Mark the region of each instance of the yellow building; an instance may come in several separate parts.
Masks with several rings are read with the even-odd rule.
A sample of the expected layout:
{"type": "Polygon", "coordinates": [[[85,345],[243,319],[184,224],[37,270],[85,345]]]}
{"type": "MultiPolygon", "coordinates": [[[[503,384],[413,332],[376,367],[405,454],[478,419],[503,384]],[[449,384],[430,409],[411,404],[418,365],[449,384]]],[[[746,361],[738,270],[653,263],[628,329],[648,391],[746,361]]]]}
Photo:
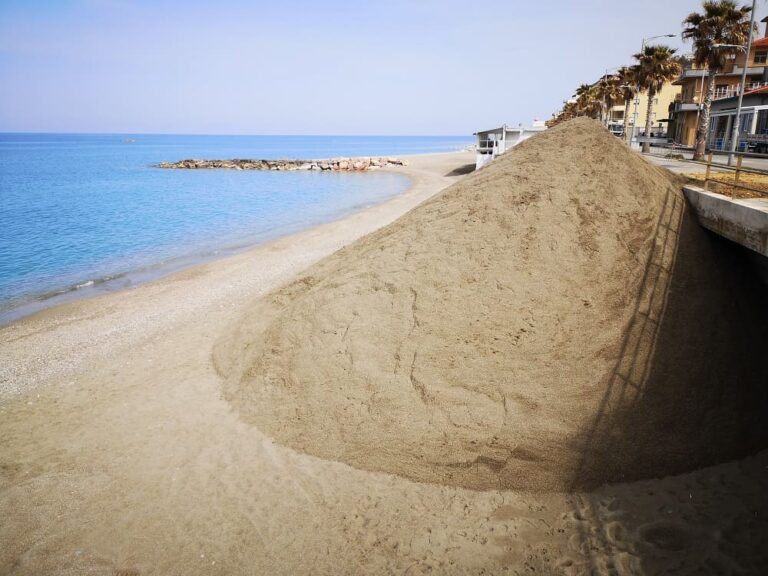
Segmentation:
{"type": "MultiPolygon", "coordinates": [[[[672,103],[679,99],[681,87],[672,82],[667,82],[654,97],[652,116],[652,132],[666,134],[670,107],[672,103]]],[[[648,100],[648,92],[641,92],[637,101],[637,121],[634,123],[635,101],[630,101],[629,118],[629,130],[631,131],[633,126],[637,126],[637,132],[642,132],[645,128],[647,114],[648,100]]],[[[614,122],[624,123],[625,102],[611,108],[609,120],[614,122]]]]}
{"type": "Polygon", "coordinates": [[[676,143],[687,146],[694,146],[701,108],[705,94],[706,84],[705,79],[708,71],[701,69],[689,68],[682,71],[681,76],[676,82],[682,89],[680,97],[674,102],[673,113],[675,127],[673,138],[676,143]]]}

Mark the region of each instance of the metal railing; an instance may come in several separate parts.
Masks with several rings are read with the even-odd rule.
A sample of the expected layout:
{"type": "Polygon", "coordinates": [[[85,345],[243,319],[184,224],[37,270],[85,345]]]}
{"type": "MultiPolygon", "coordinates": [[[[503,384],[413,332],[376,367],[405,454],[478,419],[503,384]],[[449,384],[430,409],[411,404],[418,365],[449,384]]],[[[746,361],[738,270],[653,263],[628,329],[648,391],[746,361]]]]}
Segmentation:
{"type": "MultiPolygon", "coordinates": [[[[739,85],[735,87],[721,88],[716,89],[713,96],[714,100],[736,96],[740,93],[739,85]]],[[[746,92],[767,86],[768,86],[768,82],[752,82],[746,86],[745,91],[746,92]]]]}

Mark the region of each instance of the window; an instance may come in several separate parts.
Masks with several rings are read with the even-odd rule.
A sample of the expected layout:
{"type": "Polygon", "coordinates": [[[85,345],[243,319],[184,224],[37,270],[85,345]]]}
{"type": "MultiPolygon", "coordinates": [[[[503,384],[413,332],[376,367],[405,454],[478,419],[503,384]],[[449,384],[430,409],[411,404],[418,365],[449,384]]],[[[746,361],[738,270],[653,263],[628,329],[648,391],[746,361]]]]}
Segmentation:
{"type": "Polygon", "coordinates": [[[741,134],[750,133],[751,128],[754,115],[753,111],[740,116],[740,126],[739,131],[741,134]]]}
{"type": "Polygon", "coordinates": [[[768,133],[768,110],[764,109],[758,111],[757,125],[754,133],[762,135],[768,133]]]}
{"type": "Polygon", "coordinates": [[[754,64],[766,64],[768,61],[768,50],[761,50],[755,52],[754,57],[754,61],[753,59],[754,64]]]}

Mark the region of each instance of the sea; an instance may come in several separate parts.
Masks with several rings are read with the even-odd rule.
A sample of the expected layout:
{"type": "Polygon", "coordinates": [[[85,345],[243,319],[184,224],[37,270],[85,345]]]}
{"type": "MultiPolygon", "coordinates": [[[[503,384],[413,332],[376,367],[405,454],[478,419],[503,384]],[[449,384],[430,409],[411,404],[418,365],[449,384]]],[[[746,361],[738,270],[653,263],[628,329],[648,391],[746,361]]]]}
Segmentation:
{"type": "Polygon", "coordinates": [[[252,136],[0,133],[0,324],[4,324],[48,306],[92,294],[134,286],[197,263],[241,251],[249,247],[340,218],[403,193],[410,185],[405,175],[384,172],[342,173],[295,171],[169,170],[155,167],[160,162],[194,158],[318,159],[345,156],[386,156],[457,151],[472,143],[471,136],[252,136]]]}

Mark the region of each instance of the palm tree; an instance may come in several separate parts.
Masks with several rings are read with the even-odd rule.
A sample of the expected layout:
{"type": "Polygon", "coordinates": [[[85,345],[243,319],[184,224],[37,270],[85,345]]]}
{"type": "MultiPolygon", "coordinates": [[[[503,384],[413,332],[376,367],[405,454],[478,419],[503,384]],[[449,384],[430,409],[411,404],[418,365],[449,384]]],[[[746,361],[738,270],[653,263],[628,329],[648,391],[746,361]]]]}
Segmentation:
{"type": "Polygon", "coordinates": [[[724,69],[727,59],[735,55],[735,49],[717,48],[713,44],[744,45],[749,35],[751,10],[749,6],[738,7],[734,0],[705,0],[702,5],[703,13],[692,12],[683,22],[684,28],[682,37],[693,42],[694,63],[696,67],[708,69],[706,84],[707,89],[697,129],[696,145],[693,159],[702,159],[705,153],[707,132],[709,124],[711,105],[715,89],[715,75],[724,69]]]}
{"type": "Polygon", "coordinates": [[[551,127],[575,117],[577,114],[577,105],[575,100],[570,100],[563,103],[563,108],[559,112],[555,113],[551,119],[546,122],[547,126],[551,127]]]}
{"type": "Polygon", "coordinates": [[[623,134],[625,140],[629,141],[628,129],[630,105],[636,94],[637,72],[637,65],[633,66],[627,66],[621,67],[618,71],[618,76],[625,106],[624,115],[623,134]]]}
{"type": "Polygon", "coordinates": [[[585,116],[595,119],[600,115],[602,109],[602,105],[596,94],[596,90],[593,88],[580,96],[577,100],[578,115],[585,116]]]}
{"type": "Polygon", "coordinates": [[[574,94],[575,102],[575,116],[587,116],[593,118],[597,118],[600,114],[602,109],[598,95],[596,85],[582,84],[576,90],[574,94]]]}
{"type": "Polygon", "coordinates": [[[586,114],[586,109],[590,107],[593,96],[593,86],[590,84],[581,84],[575,91],[573,95],[576,101],[575,112],[578,117],[586,114]]]}
{"type": "Polygon", "coordinates": [[[584,95],[589,92],[592,88],[592,84],[581,84],[576,90],[574,94],[574,97],[578,98],[584,95]]]}
{"type": "MultiPolygon", "coordinates": [[[[648,101],[645,129],[646,138],[650,133],[652,122],[653,102],[656,95],[661,89],[665,83],[677,77],[680,72],[680,64],[674,57],[676,50],[665,45],[649,45],[644,47],[643,52],[633,55],[638,62],[637,76],[639,89],[647,91],[648,101]]],[[[643,141],[642,153],[650,152],[650,141],[643,141]]]]}
{"type": "Polygon", "coordinates": [[[600,114],[605,124],[607,124],[610,118],[610,108],[621,99],[622,95],[619,78],[614,75],[604,75],[594,86],[594,94],[596,99],[600,102],[601,106],[600,114]]]}

